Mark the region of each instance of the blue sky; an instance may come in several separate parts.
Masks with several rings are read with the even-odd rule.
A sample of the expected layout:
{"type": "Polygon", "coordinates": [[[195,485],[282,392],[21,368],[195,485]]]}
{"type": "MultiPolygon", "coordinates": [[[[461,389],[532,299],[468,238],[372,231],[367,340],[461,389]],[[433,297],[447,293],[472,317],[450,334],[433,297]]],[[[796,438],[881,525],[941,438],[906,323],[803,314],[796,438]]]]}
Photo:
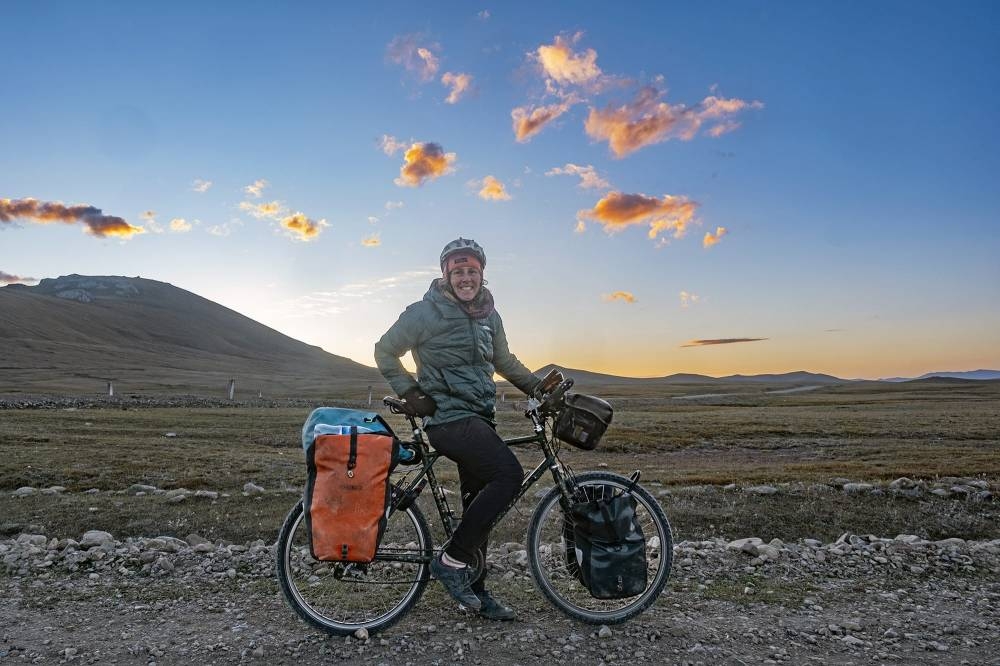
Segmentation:
{"type": "Polygon", "coordinates": [[[7,99],[0,109],[0,194],[9,214],[0,217],[0,277],[8,282],[73,273],[127,275],[163,280],[222,303],[297,338],[370,365],[373,342],[431,283],[441,245],[459,235],[476,238],[489,253],[487,272],[514,350],[531,368],[549,362],[638,377],[693,371],[714,375],[807,369],[849,377],[876,377],[1000,366],[1000,197],[997,186],[1000,102],[1000,12],[993,3],[701,3],[696,8],[649,2],[616,7],[604,3],[386,4],[374,9],[303,3],[291,9],[272,4],[7,3],[0,69],[7,99]],[[56,203],[91,206],[141,233],[86,233],[92,213],[67,212],[54,224],[39,210],[56,203]],[[557,107],[562,113],[518,142],[513,118],[557,107]],[[417,160],[433,153],[432,143],[450,160],[445,170],[417,160]],[[488,175],[503,187],[503,199],[480,197],[488,175]],[[412,147],[417,170],[409,183],[403,168],[412,147]],[[636,126],[663,121],[641,139],[636,126]],[[472,85],[455,93],[460,74],[472,85]],[[269,215],[253,207],[275,202],[269,215]],[[650,222],[664,226],[650,239],[650,222]]]}

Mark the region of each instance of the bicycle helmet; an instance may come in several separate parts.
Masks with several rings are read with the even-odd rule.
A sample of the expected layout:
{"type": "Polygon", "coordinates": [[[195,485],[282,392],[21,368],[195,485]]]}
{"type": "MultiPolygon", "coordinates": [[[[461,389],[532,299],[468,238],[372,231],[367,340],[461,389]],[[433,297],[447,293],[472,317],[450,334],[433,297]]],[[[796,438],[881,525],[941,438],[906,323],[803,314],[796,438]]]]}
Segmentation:
{"type": "Polygon", "coordinates": [[[473,254],[479,261],[483,269],[486,265],[486,260],[485,251],[475,240],[459,238],[448,243],[444,246],[440,256],[440,265],[443,272],[448,258],[448,257],[458,252],[464,252],[473,254]]]}

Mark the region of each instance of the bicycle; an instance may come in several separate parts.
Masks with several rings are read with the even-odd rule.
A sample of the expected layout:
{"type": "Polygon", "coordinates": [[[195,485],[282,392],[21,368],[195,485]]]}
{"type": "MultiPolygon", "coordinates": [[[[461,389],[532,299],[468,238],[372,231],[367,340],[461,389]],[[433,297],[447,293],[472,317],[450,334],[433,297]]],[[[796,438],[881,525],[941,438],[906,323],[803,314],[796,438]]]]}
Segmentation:
{"type": "MultiPolygon", "coordinates": [[[[503,440],[510,446],[536,444],[545,457],[524,479],[517,495],[491,525],[493,529],[548,469],[555,484],[540,500],[530,518],[527,531],[527,557],[532,579],[545,598],[568,616],[592,624],[615,624],[625,622],[651,607],[665,587],[672,563],[672,536],[669,521],[656,499],[638,483],[639,470],[629,477],[607,472],[572,473],[559,459],[560,442],[554,437],[554,426],[573,380],[569,377],[540,399],[530,398],[524,415],[532,422],[534,434],[503,440]],[[595,600],[577,575],[570,507],[573,502],[629,492],[637,500],[637,516],[646,539],[647,585],[639,595],[623,599],[595,600]]],[[[392,488],[387,526],[373,562],[365,564],[322,562],[311,558],[301,499],[291,510],[281,528],[276,547],[278,581],[285,599],[304,621],[331,635],[350,635],[363,628],[371,635],[396,623],[418,602],[431,578],[429,564],[436,553],[432,533],[416,499],[428,484],[448,542],[458,521],[433,468],[440,455],[431,449],[406,402],[388,396],[382,401],[394,414],[402,414],[412,427],[413,441],[404,442],[415,454],[409,470],[392,488]]],[[[487,566],[481,556],[476,568],[487,566]]]]}

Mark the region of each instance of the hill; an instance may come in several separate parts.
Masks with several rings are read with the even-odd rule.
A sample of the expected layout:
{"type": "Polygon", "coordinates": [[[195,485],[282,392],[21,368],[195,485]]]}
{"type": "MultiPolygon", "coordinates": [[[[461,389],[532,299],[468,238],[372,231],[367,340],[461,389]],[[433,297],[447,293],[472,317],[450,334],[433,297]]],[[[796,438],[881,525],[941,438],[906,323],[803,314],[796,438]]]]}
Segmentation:
{"type": "Polygon", "coordinates": [[[172,393],[191,392],[224,395],[231,377],[236,380],[237,396],[294,397],[304,395],[338,395],[374,384],[379,392],[388,389],[376,370],[296,340],[225,307],[170,284],[142,278],[70,276],[42,280],[37,286],[12,285],[0,289],[0,372],[0,393],[104,393],[110,380],[118,393],[172,393]]]}

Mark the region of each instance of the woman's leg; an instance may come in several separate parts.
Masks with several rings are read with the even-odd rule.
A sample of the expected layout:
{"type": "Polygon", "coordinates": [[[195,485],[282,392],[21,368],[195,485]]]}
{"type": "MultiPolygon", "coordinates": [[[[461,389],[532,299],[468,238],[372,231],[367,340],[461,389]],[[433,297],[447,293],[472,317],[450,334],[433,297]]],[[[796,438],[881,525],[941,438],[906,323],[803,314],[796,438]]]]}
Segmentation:
{"type": "MultiPolygon", "coordinates": [[[[427,433],[433,447],[458,465],[460,476],[464,510],[462,519],[446,552],[452,557],[467,563],[476,562],[476,553],[486,542],[489,536],[489,525],[518,493],[523,476],[523,470],[517,458],[488,422],[478,416],[427,428],[427,433]]],[[[479,585],[474,588],[480,591],[483,586],[479,585]]]]}

